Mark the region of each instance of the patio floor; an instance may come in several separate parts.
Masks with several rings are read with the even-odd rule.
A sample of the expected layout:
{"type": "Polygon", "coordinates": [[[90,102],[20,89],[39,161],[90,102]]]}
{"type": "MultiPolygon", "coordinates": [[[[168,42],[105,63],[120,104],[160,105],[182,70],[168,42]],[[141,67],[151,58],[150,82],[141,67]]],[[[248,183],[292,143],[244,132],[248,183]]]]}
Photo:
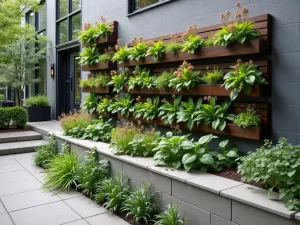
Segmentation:
{"type": "Polygon", "coordinates": [[[116,216],[107,212],[107,210],[93,202],[92,200],[75,191],[68,193],[59,193],[47,192],[42,188],[43,178],[43,170],[32,163],[32,158],[35,153],[25,153],[13,155],[0,156],[0,225],[60,225],[64,224],[69,225],[128,225],[128,223],[116,216]]]}

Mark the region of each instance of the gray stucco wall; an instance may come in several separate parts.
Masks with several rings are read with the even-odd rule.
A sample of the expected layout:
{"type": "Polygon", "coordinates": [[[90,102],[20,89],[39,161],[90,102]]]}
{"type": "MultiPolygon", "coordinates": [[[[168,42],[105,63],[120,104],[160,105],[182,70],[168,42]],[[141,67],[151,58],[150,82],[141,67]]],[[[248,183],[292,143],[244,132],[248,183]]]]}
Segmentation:
{"type": "MultiPolygon", "coordinates": [[[[300,144],[300,62],[300,0],[245,0],[240,1],[250,9],[250,16],[254,16],[268,13],[272,15],[274,20],[272,37],[273,45],[272,84],[272,135],[275,140],[282,136],[286,137],[291,143],[300,144]]],[[[115,20],[119,22],[119,37],[123,39],[125,43],[130,42],[131,38],[135,36],[141,36],[148,38],[185,30],[189,24],[196,24],[200,27],[220,23],[219,14],[228,9],[232,9],[237,0],[178,0],[129,17],[127,17],[127,0],[83,0],[82,11],[82,23],[87,22],[94,22],[99,20],[100,16],[104,16],[110,21],[115,20]]],[[[251,150],[262,143],[246,140],[237,140],[238,144],[243,148],[251,150]]],[[[83,73],[83,77],[86,77],[87,73],[83,73]]]]}

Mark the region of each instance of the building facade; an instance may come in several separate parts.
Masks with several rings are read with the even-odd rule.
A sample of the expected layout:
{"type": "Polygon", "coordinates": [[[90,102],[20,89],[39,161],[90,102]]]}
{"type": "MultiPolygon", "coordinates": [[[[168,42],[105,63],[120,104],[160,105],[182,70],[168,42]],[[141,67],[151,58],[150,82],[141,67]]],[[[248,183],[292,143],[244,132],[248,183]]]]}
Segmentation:
{"type": "MultiPolygon", "coordinates": [[[[47,55],[44,74],[40,70],[37,74],[43,74],[42,83],[29,91],[37,93],[46,93],[51,100],[52,118],[56,119],[62,113],[79,107],[82,96],[81,90],[78,86],[78,79],[87,77],[88,73],[81,71],[77,58],[82,48],[77,40],[78,33],[85,22],[95,23],[103,16],[109,21],[118,21],[119,38],[122,38],[124,43],[129,43],[133,37],[141,36],[145,39],[173,33],[183,31],[191,24],[196,24],[199,28],[220,23],[220,14],[225,11],[234,9],[235,0],[147,0],[143,1],[131,0],[46,0],[44,4],[46,17],[46,26],[42,25],[39,17],[35,17],[35,22],[30,18],[31,23],[35,23],[38,32],[45,32],[48,38],[47,55]],[[51,68],[55,70],[51,77],[51,68]]],[[[282,136],[287,138],[291,143],[300,144],[300,102],[298,98],[300,94],[300,66],[299,62],[300,54],[300,0],[243,0],[240,2],[250,10],[250,16],[269,14],[273,16],[272,33],[272,96],[271,100],[272,106],[272,138],[275,140],[282,136]]],[[[262,143],[261,142],[235,140],[240,144],[250,148],[262,143]]]]}

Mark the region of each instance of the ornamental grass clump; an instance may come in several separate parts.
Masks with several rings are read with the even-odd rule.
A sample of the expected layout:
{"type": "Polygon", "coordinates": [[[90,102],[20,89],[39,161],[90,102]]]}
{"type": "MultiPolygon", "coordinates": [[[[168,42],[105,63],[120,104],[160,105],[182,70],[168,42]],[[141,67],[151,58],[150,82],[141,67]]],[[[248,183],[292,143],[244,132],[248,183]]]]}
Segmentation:
{"type": "Polygon", "coordinates": [[[25,105],[28,107],[44,107],[49,105],[49,98],[47,96],[43,95],[38,95],[30,97],[25,100],[25,105]]]}
{"type": "Polygon", "coordinates": [[[242,6],[240,2],[237,2],[236,5],[237,9],[234,14],[234,16],[232,16],[230,11],[227,11],[223,14],[221,14],[221,18],[224,24],[221,30],[217,31],[216,34],[217,40],[216,38],[215,45],[220,45],[226,47],[230,44],[233,43],[237,42],[243,44],[248,40],[256,39],[257,38],[261,35],[259,31],[254,29],[254,23],[248,21],[248,17],[249,11],[247,8],[242,6]]]}
{"type": "Polygon", "coordinates": [[[280,138],[277,144],[274,145],[271,141],[265,141],[265,144],[254,152],[249,153],[246,157],[241,157],[241,162],[238,167],[238,171],[242,176],[243,181],[248,182],[254,182],[263,184],[268,190],[269,195],[274,190],[279,192],[279,199],[282,199],[289,210],[300,210],[300,146],[290,145],[286,138],[280,138]]]}
{"type": "Polygon", "coordinates": [[[58,153],[54,137],[51,137],[48,143],[45,143],[47,144],[35,148],[36,153],[35,154],[34,159],[34,163],[38,166],[42,167],[43,168],[47,168],[47,166],[51,161],[58,153]]]}
{"type": "Polygon", "coordinates": [[[212,70],[208,69],[210,68],[208,67],[206,72],[202,74],[202,75],[200,79],[203,83],[211,85],[216,84],[221,84],[224,76],[223,71],[224,70],[217,68],[219,67],[214,67],[214,69],[212,70]]]}
{"type": "Polygon", "coordinates": [[[66,135],[69,135],[70,130],[76,127],[86,128],[88,125],[92,124],[92,116],[82,111],[78,111],[74,110],[75,111],[71,112],[68,114],[63,113],[59,118],[60,124],[66,135]]]}

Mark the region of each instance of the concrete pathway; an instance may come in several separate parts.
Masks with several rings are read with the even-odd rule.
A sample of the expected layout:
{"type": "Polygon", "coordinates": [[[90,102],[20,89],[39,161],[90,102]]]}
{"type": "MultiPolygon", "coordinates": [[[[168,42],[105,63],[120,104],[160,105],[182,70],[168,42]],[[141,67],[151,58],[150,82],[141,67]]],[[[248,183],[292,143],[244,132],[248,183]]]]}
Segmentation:
{"type": "Polygon", "coordinates": [[[50,121],[34,122],[28,122],[27,125],[29,128],[46,136],[48,136],[48,133],[51,132],[61,131],[62,130],[60,126],[60,122],[55,120],[50,121]]]}
{"type": "Polygon", "coordinates": [[[35,153],[25,153],[13,155],[0,156],[0,225],[64,225],[128,225],[128,223],[116,216],[110,213],[104,208],[98,205],[88,198],[75,191],[68,193],[57,193],[47,192],[42,189],[43,177],[43,170],[32,163],[32,158],[35,153]]]}

